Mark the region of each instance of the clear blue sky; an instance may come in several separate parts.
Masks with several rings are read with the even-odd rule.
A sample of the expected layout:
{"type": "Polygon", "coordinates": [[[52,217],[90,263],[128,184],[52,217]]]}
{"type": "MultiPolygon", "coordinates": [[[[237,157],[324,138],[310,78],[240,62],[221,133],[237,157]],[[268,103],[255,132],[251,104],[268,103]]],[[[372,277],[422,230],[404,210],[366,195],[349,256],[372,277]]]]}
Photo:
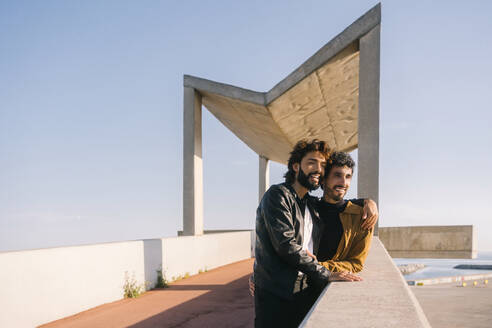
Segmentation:
{"type": "MultiPolygon", "coordinates": [[[[0,251],[171,236],[182,226],[182,75],[190,74],[259,91],[267,91],[357,18],[378,2],[374,1],[217,1],[211,2],[193,1],[1,1],[0,6],[0,251]]],[[[388,1],[382,3],[381,78],[380,225],[386,226],[473,224],[478,228],[479,250],[492,250],[492,212],[489,206],[492,181],[492,156],[490,152],[492,112],[490,103],[492,66],[492,1],[388,1]]],[[[257,156],[204,109],[203,127],[204,157],[205,229],[253,228],[257,203],[257,156]]],[[[271,183],[281,182],[285,167],[274,163],[271,167],[271,183]]]]}

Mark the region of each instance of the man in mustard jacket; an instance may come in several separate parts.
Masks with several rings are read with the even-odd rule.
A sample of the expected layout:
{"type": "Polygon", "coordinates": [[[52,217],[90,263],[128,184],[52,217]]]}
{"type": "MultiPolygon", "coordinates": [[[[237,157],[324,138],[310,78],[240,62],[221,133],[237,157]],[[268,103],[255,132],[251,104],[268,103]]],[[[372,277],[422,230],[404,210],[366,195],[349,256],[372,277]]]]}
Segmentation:
{"type": "Polygon", "coordinates": [[[362,209],[363,203],[357,204],[357,200],[351,201],[343,199],[349,189],[355,163],[348,153],[340,152],[333,152],[327,162],[323,184],[324,194],[317,207],[324,226],[320,243],[316,256],[319,262],[332,272],[358,272],[362,270],[364,262],[368,254],[372,238],[373,229],[363,229],[362,209]]]}
{"type": "Polygon", "coordinates": [[[331,257],[326,256],[332,244],[331,238],[333,226],[338,222],[339,227],[336,245],[343,243],[336,260],[347,257],[351,260],[361,256],[353,237],[370,236],[376,220],[371,213],[366,220],[362,220],[364,203],[373,201],[361,199],[344,202],[343,198],[349,186],[354,164],[352,159],[346,153],[337,153],[329,154],[325,149],[324,143],[313,140],[312,142],[300,141],[296,146],[289,160],[289,170],[294,172],[286,183],[272,186],[265,194],[258,208],[256,229],[257,235],[255,252],[256,256],[253,281],[250,280],[250,289],[255,298],[255,327],[297,327],[316,299],[327,282],[335,280],[362,280],[351,272],[360,271],[347,267],[340,267],[347,263],[341,261],[333,262],[331,257]],[[308,190],[313,188],[306,181],[319,184],[322,180],[325,184],[324,198],[322,201],[308,195],[308,190]],[[325,257],[325,263],[314,262],[312,252],[325,257]],[[311,217],[312,232],[306,229],[306,217],[311,217]],[[339,219],[339,212],[330,212],[331,205],[345,213],[339,219]],[[329,179],[323,178],[324,167],[331,174],[329,179]],[[295,189],[298,185],[305,186],[302,193],[295,189]],[[347,239],[341,239],[347,226],[347,239]],[[339,275],[347,275],[342,279],[331,279],[339,275]],[[317,208],[325,212],[318,215],[317,208]],[[302,214],[301,205],[305,206],[302,214]],[[317,250],[320,245],[321,253],[317,250]]]}

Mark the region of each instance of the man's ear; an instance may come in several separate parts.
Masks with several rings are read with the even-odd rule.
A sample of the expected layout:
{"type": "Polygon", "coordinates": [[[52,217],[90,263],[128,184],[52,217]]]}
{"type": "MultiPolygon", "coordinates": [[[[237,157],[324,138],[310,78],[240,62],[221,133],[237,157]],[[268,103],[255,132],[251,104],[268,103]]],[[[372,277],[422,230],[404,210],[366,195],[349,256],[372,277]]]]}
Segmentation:
{"type": "Polygon", "coordinates": [[[292,166],[293,170],[297,173],[299,172],[300,163],[294,163],[292,166]]]}

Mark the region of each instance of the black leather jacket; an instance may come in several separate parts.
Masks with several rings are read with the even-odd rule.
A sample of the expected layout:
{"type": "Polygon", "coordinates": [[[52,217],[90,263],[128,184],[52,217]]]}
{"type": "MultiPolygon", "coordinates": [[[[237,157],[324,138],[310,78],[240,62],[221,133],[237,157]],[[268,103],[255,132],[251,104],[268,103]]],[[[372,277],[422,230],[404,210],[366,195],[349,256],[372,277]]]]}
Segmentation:
{"type": "MultiPolygon", "coordinates": [[[[285,183],[271,186],[264,195],[257,210],[256,225],[256,234],[254,276],[254,282],[256,287],[265,289],[278,296],[289,299],[293,297],[294,285],[300,271],[306,274],[312,283],[321,284],[328,282],[330,272],[311,257],[302,248],[304,219],[299,205],[296,200],[297,194],[291,185],[285,183]]],[[[317,213],[312,204],[314,199],[310,195],[305,195],[308,197],[306,210],[310,209],[313,221],[313,246],[315,253],[318,247],[322,230],[322,224],[317,213]]]]}

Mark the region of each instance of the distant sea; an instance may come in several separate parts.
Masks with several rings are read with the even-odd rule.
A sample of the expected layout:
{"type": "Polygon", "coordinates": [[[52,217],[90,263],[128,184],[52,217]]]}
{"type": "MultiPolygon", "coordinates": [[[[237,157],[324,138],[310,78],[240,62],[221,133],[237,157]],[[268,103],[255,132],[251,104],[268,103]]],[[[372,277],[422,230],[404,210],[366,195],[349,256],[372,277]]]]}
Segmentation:
{"type": "Polygon", "coordinates": [[[473,264],[492,265],[492,252],[488,251],[489,252],[478,252],[476,259],[424,259],[420,258],[416,259],[412,258],[394,258],[393,261],[398,265],[417,263],[421,263],[427,266],[426,267],[414,273],[404,276],[406,280],[412,280],[430,278],[466,275],[475,274],[492,273],[492,270],[487,270],[453,269],[454,266],[461,264],[473,264]]]}

